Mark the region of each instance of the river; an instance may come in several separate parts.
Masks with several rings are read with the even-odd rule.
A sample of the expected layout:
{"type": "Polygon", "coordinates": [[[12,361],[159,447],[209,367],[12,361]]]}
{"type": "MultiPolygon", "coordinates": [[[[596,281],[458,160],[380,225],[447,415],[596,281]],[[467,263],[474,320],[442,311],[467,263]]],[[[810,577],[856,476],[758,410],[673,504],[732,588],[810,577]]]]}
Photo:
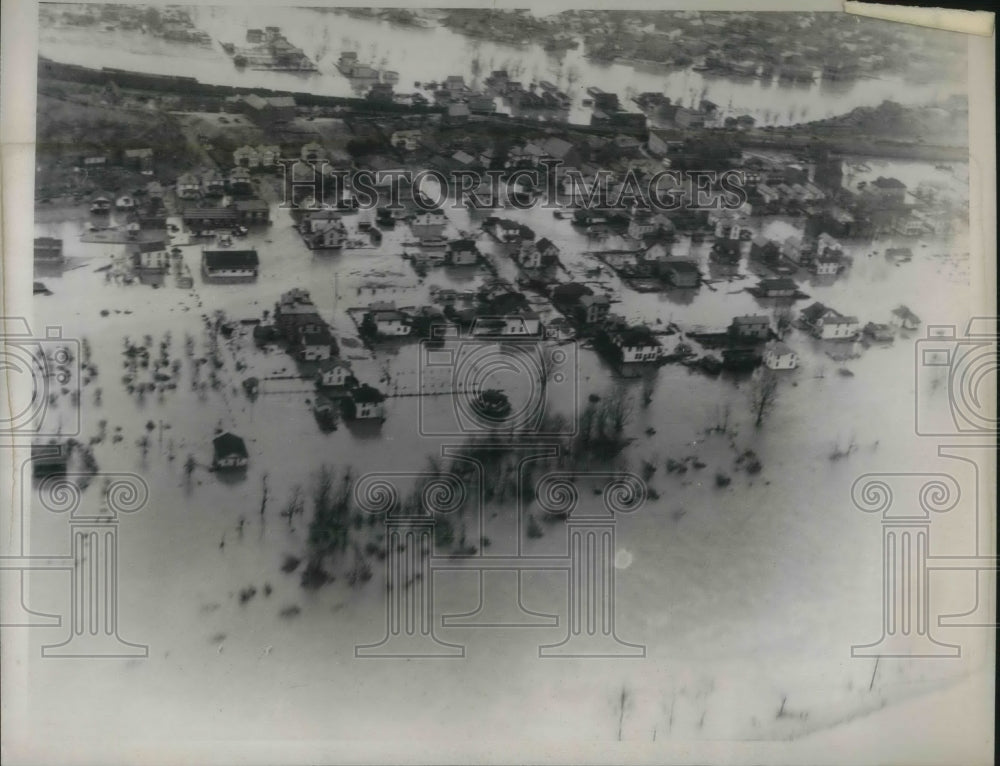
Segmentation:
{"type": "Polygon", "coordinates": [[[321,12],[312,9],[220,6],[190,9],[197,27],[208,32],[215,42],[212,48],[161,40],[139,32],[62,26],[40,29],[39,54],[64,63],[194,77],[206,83],[305,92],[339,96],[359,95],[358,85],[340,74],[335,65],[343,51],[355,51],[362,62],[401,73],[397,92],[412,92],[416,82],[441,81],[448,75],[463,75],[467,84],[476,85],[493,70],[504,69],[526,84],[546,79],[562,88],[573,100],[568,119],[574,123],[589,123],[590,109],[582,105],[588,86],[618,93],[624,108],[635,109],[629,97],[645,91],[661,92],[685,106],[697,106],[702,97],[718,104],[723,117],[750,113],[760,125],[785,125],[826,118],[863,106],[876,106],[888,98],[903,104],[925,104],[963,91],[961,81],[942,78],[941,82],[917,83],[897,75],[838,82],[819,81],[807,84],[708,75],[691,70],[597,62],[586,58],[584,46],[555,55],[536,43],[517,47],[468,38],[441,26],[425,28],[394,25],[383,21],[321,12]],[[308,74],[236,69],[219,42],[243,43],[246,28],[278,25],[291,43],[303,49],[319,68],[319,72],[308,74]]]}

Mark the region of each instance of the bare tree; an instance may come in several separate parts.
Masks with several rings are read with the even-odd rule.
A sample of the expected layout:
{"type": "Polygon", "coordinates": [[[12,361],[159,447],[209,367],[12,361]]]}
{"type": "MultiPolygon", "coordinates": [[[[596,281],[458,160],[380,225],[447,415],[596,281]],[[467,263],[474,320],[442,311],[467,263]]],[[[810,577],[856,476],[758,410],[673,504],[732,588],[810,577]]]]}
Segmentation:
{"type": "Polygon", "coordinates": [[[751,412],[755,418],[754,423],[755,427],[760,427],[764,419],[773,409],[776,404],[778,396],[778,379],[774,372],[768,369],[760,369],[751,383],[750,396],[751,412]]]}
{"type": "Polygon", "coordinates": [[[604,400],[604,412],[615,433],[621,433],[630,421],[634,412],[634,401],[627,395],[623,386],[619,385],[604,400]]]}

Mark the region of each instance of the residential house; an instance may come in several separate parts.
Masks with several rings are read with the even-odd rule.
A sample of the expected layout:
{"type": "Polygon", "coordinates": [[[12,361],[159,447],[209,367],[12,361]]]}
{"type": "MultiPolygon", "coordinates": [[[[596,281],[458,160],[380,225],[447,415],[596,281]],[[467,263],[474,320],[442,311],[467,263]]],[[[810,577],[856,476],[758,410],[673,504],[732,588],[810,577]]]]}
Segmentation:
{"type": "Polygon", "coordinates": [[[766,315],[742,315],[734,318],[729,328],[730,334],[739,339],[767,339],[770,334],[771,329],[770,324],[770,318],[766,315]]]}
{"type": "Polygon", "coordinates": [[[763,263],[772,266],[776,265],[780,262],[782,254],[781,249],[778,243],[761,235],[757,235],[752,239],[750,250],[750,257],[763,263]]]}
{"type": "Polygon", "coordinates": [[[232,204],[232,208],[236,211],[240,223],[247,226],[256,225],[265,225],[270,224],[270,206],[264,200],[257,198],[237,200],[232,204]]]}
{"type": "Polygon", "coordinates": [[[801,313],[802,321],[816,337],[823,339],[853,339],[859,331],[859,323],[857,318],[852,316],[844,316],[835,310],[817,302],[804,309],[801,313]]]}
{"type": "Polygon", "coordinates": [[[258,154],[260,167],[265,168],[273,167],[281,157],[281,152],[280,147],[273,145],[261,145],[256,148],[258,154]]]}
{"type": "Polygon", "coordinates": [[[230,171],[228,180],[229,190],[233,195],[248,195],[253,193],[253,186],[250,171],[244,167],[235,167],[230,171]]]}
{"type": "Polygon", "coordinates": [[[547,267],[553,264],[558,260],[559,250],[547,237],[535,242],[529,240],[523,241],[514,257],[516,261],[523,269],[539,269],[547,267]]]}
{"type": "Polygon", "coordinates": [[[580,296],[577,302],[578,310],[575,312],[578,319],[582,322],[588,325],[598,325],[604,322],[610,311],[610,298],[606,295],[585,294],[580,296]]]}
{"type": "Polygon", "coordinates": [[[326,158],[327,154],[325,148],[320,144],[316,142],[310,142],[303,145],[301,149],[301,160],[305,162],[317,162],[326,158]]]}
{"type": "Polygon", "coordinates": [[[234,166],[250,169],[255,169],[260,167],[261,161],[260,155],[258,151],[255,147],[247,145],[243,145],[234,150],[233,154],[234,160],[234,166]]]}
{"type": "Polygon", "coordinates": [[[125,163],[129,166],[140,171],[143,175],[150,175],[153,171],[153,152],[151,148],[139,148],[133,149],[125,150],[124,155],[125,163]]]}
{"type": "Polygon", "coordinates": [[[477,264],[481,256],[475,241],[470,239],[460,239],[448,243],[445,258],[446,263],[453,266],[460,266],[477,264]]]}
{"type": "Polygon", "coordinates": [[[202,175],[202,189],[205,196],[217,197],[225,195],[225,180],[221,174],[215,170],[210,170],[202,175]]]}
{"type": "Polygon", "coordinates": [[[529,310],[521,310],[516,312],[492,316],[477,316],[472,323],[470,334],[476,337],[491,337],[495,336],[514,337],[536,337],[540,335],[542,329],[539,315],[529,310]]]}
{"type": "Polygon", "coordinates": [[[614,331],[610,334],[610,339],[617,352],[620,363],[627,364],[655,362],[660,359],[662,347],[658,339],[646,326],[636,326],[614,331]]]}
{"type": "Polygon", "coordinates": [[[168,254],[166,241],[160,240],[147,241],[128,244],[129,255],[134,267],[138,270],[156,271],[163,272],[167,271],[170,265],[170,259],[168,254]]]}
{"type": "Polygon", "coordinates": [[[185,226],[193,232],[199,232],[210,229],[230,229],[238,223],[238,214],[233,208],[187,208],[182,213],[182,220],[185,226]]]}
{"type": "Polygon", "coordinates": [[[521,225],[515,221],[508,219],[493,218],[492,221],[492,226],[491,230],[495,237],[502,243],[516,243],[520,241],[521,235],[521,225]]]}
{"type": "Polygon", "coordinates": [[[62,263],[64,259],[63,250],[63,243],[61,239],[48,237],[40,237],[34,239],[34,262],[47,264],[62,263]]]}
{"type": "Polygon", "coordinates": [[[445,78],[443,85],[444,89],[452,93],[464,91],[466,88],[463,77],[460,75],[450,75],[445,78]]]}
{"type": "Polygon", "coordinates": [[[828,254],[818,255],[813,262],[812,268],[817,275],[837,275],[843,267],[843,260],[842,256],[836,253],[830,253],[828,254]]]}
{"type": "Polygon", "coordinates": [[[795,369],[798,365],[798,356],[791,348],[781,341],[776,341],[768,344],[764,351],[763,360],[766,367],[772,370],[786,370],[795,369]]]}
{"type": "Polygon", "coordinates": [[[236,470],[245,469],[249,462],[249,455],[244,440],[230,432],[225,432],[215,437],[213,441],[213,470],[236,470]]]}
{"type": "Polygon", "coordinates": [[[255,281],[258,275],[259,265],[259,258],[257,252],[251,248],[246,250],[221,250],[215,251],[203,250],[202,257],[202,271],[205,281],[222,282],[240,282],[255,281]]]}
{"type": "Polygon", "coordinates": [[[872,207],[878,209],[897,209],[905,207],[906,185],[896,178],[887,178],[881,176],[867,185],[862,194],[863,200],[872,207]]]}
{"type": "Polygon", "coordinates": [[[159,207],[163,205],[165,197],[165,192],[163,186],[157,181],[150,181],[145,188],[147,206],[154,207],[159,207]]]}
{"type": "Polygon", "coordinates": [[[181,199],[188,200],[196,199],[200,196],[201,190],[201,184],[197,176],[191,173],[182,174],[177,180],[176,185],[177,196],[181,199]]]}
{"type": "Polygon", "coordinates": [[[305,328],[299,323],[298,328],[296,347],[298,358],[302,361],[320,361],[329,359],[333,355],[335,343],[334,338],[328,327],[324,323],[322,326],[305,328]]]}
{"type": "Polygon", "coordinates": [[[352,369],[350,363],[344,360],[330,358],[320,362],[317,378],[317,384],[321,387],[344,387],[352,377],[352,369]]]}
{"type": "Polygon", "coordinates": [[[300,230],[307,245],[313,249],[339,249],[347,237],[347,232],[340,213],[331,209],[322,209],[310,212],[302,220],[300,224],[300,230]]]}
{"type": "Polygon", "coordinates": [[[385,420],[385,414],[384,406],[385,396],[379,391],[366,383],[352,389],[349,396],[343,400],[342,408],[345,418],[351,420],[385,420]]]}
{"type": "Polygon", "coordinates": [[[863,334],[870,339],[877,342],[886,342],[893,341],[895,334],[892,326],[888,324],[882,324],[869,322],[863,329],[863,334]]]}
{"type": "Polygon", "coordinates": [[[756,287],[757,291],[761,297],[771,298],[794,297],[798,292],[798,285],[792,280],[788,278],[772,278],[761,280],[756,287]]]}
{"type": "Polygon", "coordinates": [[[660,265],[660,272],[674,287],[683,288],[695,288],[700,284],[701,275],[696,262],[689,259],[678,257],[671,257],[663,260],[660,265]]]}
{"type": "Polygon", "coordinates": [[[442,238],[448,220],[441,209],[436,209],[421,213],[414,218],[410,225],[411,231],[418,240],[431,239],[436,240],[442,238]]]}
{"type": "Polygon", "coordinates": [[[559,316],[546,322],[544,329],[546,338],[559,342],[572,340],[576,337],[576,333],[573,327],[565,317],[559,316]]]}
{"type": "Polygon", "coordinates": [[[394,337],[400,337],[410,335],[412,327],[408,316],[397,309],[392,302],[377,302],[369,305],[363,321],[364,325],[372,330],[379,336],[394,337]]]}
{"type": "Polygon", "coordinates": [[[422,129],[406,129],[394,131],[390,137],[390,143],[395,147],[404,151],[414,151],[418,148],[423,133],[422,129]]]}

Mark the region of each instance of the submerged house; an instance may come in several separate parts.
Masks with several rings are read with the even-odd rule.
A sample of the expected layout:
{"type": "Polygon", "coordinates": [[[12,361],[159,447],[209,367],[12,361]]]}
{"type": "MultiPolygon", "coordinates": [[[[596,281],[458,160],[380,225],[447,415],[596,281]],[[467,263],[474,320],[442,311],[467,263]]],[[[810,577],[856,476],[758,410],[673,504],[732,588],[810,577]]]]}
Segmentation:
{"type": "Polygon", "coordinates": [[[786,370],[795,369],[798,365],[798,356],[791,348],[781,341],[769,343],[764,352],[763,361],[766,367],[773,370],[786,370]]]}
{"type": "Polygon", "coordinates": [[[384,406],[385,396],[377,389],[365,383],[351,390],[350,395],[343,400],[342,408],[345,418],[351,420],[385,420],[385,414],[384,406]]]}
{"type": "Polygon", "coordinates": [[[801,314],[802,321],[813,335],[821,339],[832,339],[836,340],[853,339],[859,331],[859,320],[853,316],[846,316],[817,302],[804,309],[801,314]]]}
{"type": "Polygon", "coordinates": [[[247,449],[244,440],[231,432],[224,432],[213,439],[214,456],[212,465],[215,470],[239,470],[244,469],[248,466],[249,458],[247,449]]]}
{"type": "Polygon", "coordinates": [[[480,253],[474,240],[468,239],[460,239],[448,243],[445,258],[445,263],[455,266],[472,265],[478,263],[480,257],[480,253]]]}
{"type": "Polygon", "coordinates": [[[257,280],[259,265],[259,258],[255,249],[246,250],[204,250],[202,256],[202,271],[205,281],[222,282],[248,282],[257,280]]]}
{"type": "Polygon", "coordinates": [[[64,259],[63,252],[63,243],[62,239],[47,237],[34,238],[34,261],[37,263],[62,263],[64,259]]]}

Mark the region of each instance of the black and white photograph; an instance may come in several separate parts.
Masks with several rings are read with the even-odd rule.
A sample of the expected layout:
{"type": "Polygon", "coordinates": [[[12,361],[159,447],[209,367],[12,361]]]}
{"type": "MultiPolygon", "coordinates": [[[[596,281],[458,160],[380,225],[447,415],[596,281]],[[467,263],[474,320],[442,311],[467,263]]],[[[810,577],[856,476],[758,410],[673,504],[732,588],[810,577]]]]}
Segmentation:
{"type": "Polygon", "coordinates": [[[4,2],[2,236],[0,280],[0,545],[3,759],[8,764],[634,763],[992,764],[995,749],[997,364],[993,14],[897,8],[901,21],[843,2],[687,4],[460,3],[456,5],[4,2]]]}

